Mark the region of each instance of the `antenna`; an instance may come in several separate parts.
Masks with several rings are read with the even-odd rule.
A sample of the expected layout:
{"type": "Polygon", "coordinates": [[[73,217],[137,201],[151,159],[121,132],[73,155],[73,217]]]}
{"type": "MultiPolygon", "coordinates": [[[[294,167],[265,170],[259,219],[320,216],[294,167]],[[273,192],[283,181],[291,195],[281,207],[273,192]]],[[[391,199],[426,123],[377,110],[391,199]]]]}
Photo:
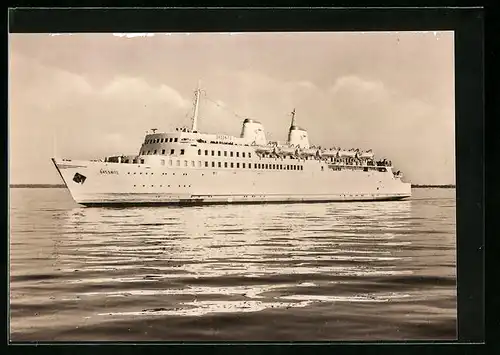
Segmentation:
{"type": "Polygon", "coordinates": [[[152,128],[151,130],[153,133],[153,134],[159,129],[155,128],[152,128]]]}
{"type": "Polygon", "coordinates": [[[292,117],[291,126],[295,126],[295,107],[292,112],[291,111],[292,117]]]}
{"type": "Polygon", "coordinates": [[[199,101],[201,93],[200,84],[201,86],[200,79],[198,82],[198,86],[195,92],[195,103],[193,119],[192,126],[192,131],[195,132],[197,131],[197,124],[199,108],[199,101]]]}

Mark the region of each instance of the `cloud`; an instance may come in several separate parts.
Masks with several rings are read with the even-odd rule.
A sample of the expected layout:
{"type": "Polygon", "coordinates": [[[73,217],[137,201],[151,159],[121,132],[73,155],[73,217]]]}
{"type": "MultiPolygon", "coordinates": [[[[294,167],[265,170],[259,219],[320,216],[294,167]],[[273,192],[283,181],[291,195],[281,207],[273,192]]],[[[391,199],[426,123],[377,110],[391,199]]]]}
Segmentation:
{"type": "Polygon", "coordinates": [[[104,99],[122,100],[126,101],[133,100],[139,100],[145,102],[149,102],[153,101],[164,102],[177,107],[183,108],[189,105],[189,101],[185,100],[176,90],[166,85],[162,84],[158,86],[153,86],[147,83],[144,79],[124,76],[117,78],[103,88],[98,94],[102,94],[104,99]]]}
{"type": "Polygon", "coordinates": [[[143,37],[152,37],[156,35],[153,33],[113,33],[113,36],[120,37],[130,38],[143,37]]]}

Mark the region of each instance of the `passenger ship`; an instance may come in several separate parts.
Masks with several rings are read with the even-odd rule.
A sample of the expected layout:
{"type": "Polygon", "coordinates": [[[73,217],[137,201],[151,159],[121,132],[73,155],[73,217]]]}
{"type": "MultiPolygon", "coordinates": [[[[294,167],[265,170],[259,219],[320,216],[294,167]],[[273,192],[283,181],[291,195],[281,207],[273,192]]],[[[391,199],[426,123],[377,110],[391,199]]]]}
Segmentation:
{"type": "Polygon", "coordinates": [[[137,155],[110,156],[100,160],[82,160],[51,158],[75,202],[87,206],[125,206],[136,205],[242,203],[299,203],[345,201],[371,201],[400,200],[411,196],[411,185],[402,181],[402,173],[393,171],[392,162],[385,160],[376,160],[372,151],[348,150],[337,148],[326,149],[309,145],[308,132],[295,124],[295,109],[293,113],[286,143],[267,141],[263,125],[254,119],[244,119],[240,137],[198,132],[197,124],[201,91],[199,87],[195,92],[194,112],[191,129],[185,128],[166,133],[148,132],[137,155]]]}

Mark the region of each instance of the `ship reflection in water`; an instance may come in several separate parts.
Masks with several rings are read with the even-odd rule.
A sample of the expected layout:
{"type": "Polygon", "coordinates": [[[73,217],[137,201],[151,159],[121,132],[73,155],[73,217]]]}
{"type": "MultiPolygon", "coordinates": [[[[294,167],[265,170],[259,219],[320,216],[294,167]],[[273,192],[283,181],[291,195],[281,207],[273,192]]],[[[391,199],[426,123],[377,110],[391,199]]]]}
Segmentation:
{"type": "Polygon", "coordinates": [[[346,340],[369,339],[454,339],[456,318],[454,190],[441,191],[421,190],[409,201],[341,203],[301,205],[223,205],[219,206],[144,208],[81,208],[69,203],[64,189],[17,189],[10,194],[14,204],[24,204],[23,208],[11,208],[11,340],[346,340]],[[52,194],[52,205],[42,207],[37,195],[52,194]]]}

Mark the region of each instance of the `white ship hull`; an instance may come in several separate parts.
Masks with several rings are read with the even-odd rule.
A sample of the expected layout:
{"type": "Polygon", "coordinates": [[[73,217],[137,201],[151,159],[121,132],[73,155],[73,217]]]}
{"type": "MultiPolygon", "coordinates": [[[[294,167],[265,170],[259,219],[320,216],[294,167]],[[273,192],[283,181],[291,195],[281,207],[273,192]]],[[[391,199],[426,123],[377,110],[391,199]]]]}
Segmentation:
{"type": "Polygon", "coordinates": [[[325,163],[322,167],[317,161],[300,161],[304,169],[299,171],[226,168],[214,168],[195,165],[195,167],[158,166],[143,164],[131,164],[59,159],[52,159],[57,169],[75,201],[86,206],[121,206],[144,205],[253,203],[303,203],[345,201],[372,201],[399,200],[411,196],[411,185],[395,177],[390,169],[384,172],[373,170],[367,172],[351,170],[331,170],[325,163]]]}

